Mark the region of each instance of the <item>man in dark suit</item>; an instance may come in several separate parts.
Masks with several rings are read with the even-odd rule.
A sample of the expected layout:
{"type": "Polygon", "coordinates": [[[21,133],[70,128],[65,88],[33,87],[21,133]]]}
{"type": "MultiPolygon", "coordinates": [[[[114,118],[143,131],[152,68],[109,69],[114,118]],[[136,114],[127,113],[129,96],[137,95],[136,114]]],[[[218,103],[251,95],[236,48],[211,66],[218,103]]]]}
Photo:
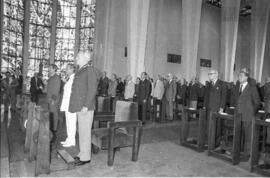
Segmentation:
{"type": "Polygon", "coordinates": [[[166,107],[166,118],[168,121],[172,121],[173,119],[173,104],[175,100],[177,87],[176,84],[175,80],[173,80],[173,76],[172,74],[168,74],[167,76],[168,82],[166,86],[165,87],[165,91],[166,107]]]}
{"type": "MultiPolygon", "coordinates": [[[[209,120],[210,114],[210,113],[215,112],[223,112],[224,108],[225,108],[227,92],[224,82],[219,79],[218,78],[218,71],[216,70],[212,70],[208,73],[209,81],[209,82],[207,86],[206,87],[204,98],[204,106],[206,109],[207,120],[209,120]]],[[[217,120],[216,125],[216,146],[220,145],[222,129],[221,121],[219,120],[217,120]]],[[[208,123],[207,126],[208,128],[208,123]]]]}
{"type": "Polygon", "coordinates": [[[197,78],[195,77],[191,82],[189,88],[189,107],[197,109],[198,98],[200,87],[199,83],[197,78]]]}
{"type": "Polygon", "coordinates": [[[61,80],[60,76],[56,74],[57,68],[58,67],[54,64],[51,64],[49,67],[49,76],[47,87],[47,98],[50,115],[50,127],[54,135],[54,139],[53,140],[55,141],[56,136],[55,134],[57,130],[59,118],[59,106],[60,94],[61,80]]]}
{"type": "Polygon", "coordinates": [[[254,120],[255,116],[255,114],[260,104],[260,100],[258,92],[256,86],[251,85],[248,81],[249,73],[245,73],[244,71],[241,71],[239,75],[239,80],[240,86],[236,89],[239,93],[237,96],[236,108],[236,112],[242,115],[241,122],[241,133],[242,137],[241,145],[245,155],[249,155],[250,153],[251,139],[251,128],[252,120],[254,120]]]}
{"type": "Polygon", "coordinates": [[[88,64],[89,60],[92,58],[92,54],[85,52],[79,52],[76,58],[76,63],[79,67],[79,69],[75,74],[71,92],[69,108],[69,112],[73,113],[77,113],[78,122],[79,142],[79,146],[80,150],[79,154],[75,158],[75,165],[78,166],[83,165],[87,163],[90,163],[91,159],[91,130],[93,121],[93,117],[95,108],[95,97],[97,93],[98,79],[97,73],[96,73],[95,69],[88,64]]]}
{"type": "MultiPolygon", "coordinates": [[[[268,77],[265,82],[265,84],[263,88],[264,90],[264,108],[267,115],[267,118],[270,118],[270,77],[268,77]]],[[[268,126],[267,131],[267,136],[266,143],[270,145],[270,129],[268,126]]]]}
{"type": "Polygon", "coordinates": [[[103,72],[102,79],[101,77],[98,85],[98,87],[99,95],[104,97],[107,96],[108,96],[109,80],[109,78],[105,75],[107,75],[106,72],[103,72]]]}
{"type": "MultiPolygon", "coordinates": [[[[240,73],[243,72],[247,74],[248,76],[247,82],[252,86],[256,86],[257,83],[255,79],[251,78],[250,75],[251,70],[248,68],[242,68],[240,71],[240,73]]],[[[239,88],[240,84],[239,79],[236,84],[236,88],[239,88]]]]}
{"type": "Polygon", "coordinates": [[[44,85],[41,78],[41,74],[35,73],[33,77],[31,79],[30,83],[30,87],[31,101],[36,103],[37,105],[39,97],[39,96],[42,92],[42,90],[44,87],[44,85]]]}
{"type": "Polygon", "coordinates": [[[139,114],[139,119],[142,120],[143,124],[145,124],[146,120],[147,109],[147,105],[149,101],[148,101],[150,96],[151,88],[151,83],[146,78],[147,74],[146,72],[142,72],[141,76],[141,80],[139,84],[138,98],[139,114]]]}

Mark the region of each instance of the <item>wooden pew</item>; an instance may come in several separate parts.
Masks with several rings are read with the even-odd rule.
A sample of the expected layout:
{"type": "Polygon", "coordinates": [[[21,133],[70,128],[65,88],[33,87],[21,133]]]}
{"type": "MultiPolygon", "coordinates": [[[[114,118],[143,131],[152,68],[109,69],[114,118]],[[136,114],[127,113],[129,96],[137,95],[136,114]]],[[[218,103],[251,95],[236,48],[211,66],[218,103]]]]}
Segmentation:
{"type": "Polygon", "coordinates": [[[210,113],[208,140],[208,154],[209,156],[213,156],[227,161],[232,163],[234,165],[238,164],[240,161],[240,148],[241,128],[241,115],[239,114],[232,115],[226,114],[215,113],[217,112],[213,113],[210,113]],[[221,153],[217,150],[215,150],[216,132],[216,123],[217,119],[221,119],[227,121],[233,122],[233,144],[231,150],[231,155],[223,154],[221,153]]]}
{"type": "Polygon", "coordinates": [[[25,141],[24,150],[25,152],[29,152],[30,150],[30,146],[33,139],[32,134],[32,122],[34,118],[34,112],[35,104],[31,102],[30,101],[27,107],[27,111],[26,109],[25,115],[27,112],[27,117],[26,117],[24,122],[26,123],[26,132],[25,141]]]}
{"type": "Polygon", "coordinates": [[[109,97],[104,97],[98,96],[97,99],[97,103],[96,101],[97,106],[96,109],[97,107],[97,112],[111,112],[111,98],[109,97]]]}
{"type": "Polygon", "coordinates": [[[258,113],[256,119],[252,121],[252,132],[251,147],[250,170],[251,172],[255,171],[265,176],[270,177],[270,170],[269,165],[267,169],[266,164],[270,165],[270,160],[263,160],[263,164],[261,164],[259,163],[260,157],[259,144],[260,134],[260,130],[262,126],[264,131],[266,128],[270,128],[270,122],[267,122],[265,121],[266,115],[265,113],[258,113]]]}
{"type": "Polygon", "coordinates": [[[199,152],[200,152],[204,151],[205,147],[206,123],[206,111],[202,109],[198,110],[187,108],[183,108],[183,112],[182,110],[183,115],[181,123],[181,127],[180,140],[181,145],[184,146],[191,148],[199,152]],[[198,121],[198,131],[196,139],[196,143],[193,143],[187,140],[188,139],[189,127],[191,121],[195,118],[191,119],[190,115],[195,115],[197,116],[196,121],[198,121]]]}
{"type": "Polygon", "coordinates": [[[112,116],[106,115],[105,116],[99,115],[93,119],[103,121],[108,121],[108,128],[96,128],[92,130],[92,135],[93,153],[97,153],[99,149],[108,149],[108,166],[112,166],[114,158],[115,151],[119,148],[123,147],[132,146],[133,149],[132,154],[132,161],[137,161],[140,143],[142,122],[138,120],[138,107],[137,103],[122,101],[117,101],[116,106],[116,110],[115,115],[110,115],[112,116]]]}
{"type": "Polygon", "coordinates": [[[50,144],[51,136],[50,138],[49,119],[49,112],[44,110],[39,106],[36,109],[36,119],[39,123],[39,127],[37,136],[34,137],[34,141],[36,142],[37,146],[36,164],[35,167],[35,176],[37,176],[40,174],[49,174],[50,172],[50,144]]]}

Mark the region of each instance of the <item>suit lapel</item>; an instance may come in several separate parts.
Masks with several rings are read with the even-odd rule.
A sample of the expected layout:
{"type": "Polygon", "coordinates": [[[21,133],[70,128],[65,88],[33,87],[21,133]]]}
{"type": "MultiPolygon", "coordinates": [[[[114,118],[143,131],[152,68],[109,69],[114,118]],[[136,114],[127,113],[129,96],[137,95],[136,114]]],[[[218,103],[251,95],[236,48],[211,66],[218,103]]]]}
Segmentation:
{"type": "Polygon", "coordinates": [[[241,95],[245,94],[248,90],[250,86],[248,85],[250,84],[247,84],[243,91],[242,90],[241,95]]]}

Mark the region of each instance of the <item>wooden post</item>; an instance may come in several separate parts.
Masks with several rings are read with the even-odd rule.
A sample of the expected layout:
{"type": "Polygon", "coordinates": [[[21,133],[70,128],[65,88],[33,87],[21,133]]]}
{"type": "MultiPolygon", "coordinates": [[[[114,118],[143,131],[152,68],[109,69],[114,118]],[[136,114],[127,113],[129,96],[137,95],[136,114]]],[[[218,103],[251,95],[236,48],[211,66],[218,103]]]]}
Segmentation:
{"type": "Polygon", "coordinates": [[[39,127],[37,149],[37,157],[35,169],[35,176],[39,175],[40,174],[49,174],[50,172],[50,139],[49,120],[49,112],[42,111],[40,107],[39,106],[38,110],[40,122],[39,127]]]}
{"type": "Polygon", "coordinates": [[[198,145],[198,151],[201,152],[203,151],[205,143],[205,130],[206,114],[205,110],[200,109],[199,112],[199,118],[198,133],[197,139],[198,145]]]}
{"type": "Polygon", "coordinates": [[[208,156],[211,149],[212,151],[215,147],[215,138],[216,126],[216,122],[215,115],[214,117],[212,112],[210,112],[209,123],[208,138],[208,156]]]}
{"type": "Polygon", "coordinates": [[[40,113],[37,112],[41,112],[35,107],[33,111],[33,116],[32,123],[30,144],[30,150],[28,159],[30,162],[36,160],[37,152],[37,146],[39,130],[39,119],[38,121],[37,117],[40,117],[40,113]]]}
{"type": "Polygon", "coordinates": [[[254,166],[258,164],[259,154],[258,148],[259,146],[259,130],[257,125],[256,124],[256,120],[252,120],[252,131],[251,144],[252,142],[251,149],[250,166],[250,171],[253,172],[254,170],[254,166]]]}
{"type": "Polygon", "coordinates": [[[27,152],[30,150],[30,144],[32,137],[31,138],[32,128],[32,123],[33,117],[34,107],[35,107],[34,103],[30,102],[27,109],[27,120],[26,129],[25,144],[24,151],[27,152]]]}
{"type": "Polygon", "coordinates": [[[232,164],[235,165],[239,163],[240,161],[240,149],[241,133],[241,114],[235,114],[234,117],[234,125],[233,136],[234,134],[232,153],[232,164]]]}
{"type": "Polygon", "coordinates": [[[188,133],[188,126],[189,128],[188,123],[189,125],[188,120],[188,114],[187,112],[183,107],[182,111],[183,115],[181,123],[181,129],[180,142],[182,146],[184,142],[186,142],[187,137],[188,133]]]}
{"type": "Polygon", "coordinates": [[[141,132],[141,127],[138,127],[138,126],[134,128],[133,142],[132,155],[132,161],[136,161],[138,160],[138,156],[140,144],[141,132]]]}
{"type": "MultiPolygon", "coordinates": [[[[4,0],[0,0],[0,9],[1,7],[0,12],[0,27],[1,25],[0,32],[0,57],[2,58],[2,50],[3,34],[3,27],[2,29],[3,25],[3,21],[4,15],[3,13],[4,9],[4,0]]],[[[0,72],[2,72],[2,59],[0,61],[0,72]]],[[[2,96],[1,97],[0,99],[2,99],[2,96]]],[[[0,94],[2,95],[2,93],[0,94]]]]}
{"type": "Polygon", "coordinates": [[[26,80],[28,68],[29,62],[29,38],[30,26],[29,28],[30,20],[30,6],[31,0],[25,0],[24,7],[24,16],[23,33],[23,53],[22,51],[23,59],[22,73],[23,75],[23,93],[27,92],[26,91],[26,80]]]}
{"type": "Polygon", "coordinates": [[[55,53],[56,39],[56,33],[57,17],[57,5],[58,1],[54,0],[52,6],[52,15],[51,28],[50,45],[50,64],[54,64],[55,57],[55,53]]]}
{"type": "Polygon", "coordinates": [[[109,135],[108,140],[109,138],[108,144],[109,142],[108,149],[108,166],[112,166],[114,161],[114,141],[115,133],[115,129],[114,127],[110,127],[109,130],[109,135]]]}

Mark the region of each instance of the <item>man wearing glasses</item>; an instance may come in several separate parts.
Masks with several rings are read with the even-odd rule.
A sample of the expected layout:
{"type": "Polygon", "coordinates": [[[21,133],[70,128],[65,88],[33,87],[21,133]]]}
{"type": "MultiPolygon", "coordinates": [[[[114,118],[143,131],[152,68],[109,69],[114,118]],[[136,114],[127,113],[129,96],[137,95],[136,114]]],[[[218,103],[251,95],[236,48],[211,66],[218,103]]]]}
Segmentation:
{"type": "MultiPolygon", "coordinates": [[[[227,92],[225,83],[218,78],[219,75],[217,70],[212,70],[208,73],[209,81],[209,82],[206,87],[206,90],[204,98],[204,106],[206,110],[207,120],[209,119],[211,111],[212,112],[223,112],[225,107],[226,101],[227,92]]],[[[221,139],[222,128],[220,120],[217,120],[216,127],[216,146],[218,147],[220,143],[221,139]]],[[[207,127],[208,129],[208,125],[207,123],[207,127]]],[[[206,132],[206,136],[207,138],[207,134],[206,132]]]]}

